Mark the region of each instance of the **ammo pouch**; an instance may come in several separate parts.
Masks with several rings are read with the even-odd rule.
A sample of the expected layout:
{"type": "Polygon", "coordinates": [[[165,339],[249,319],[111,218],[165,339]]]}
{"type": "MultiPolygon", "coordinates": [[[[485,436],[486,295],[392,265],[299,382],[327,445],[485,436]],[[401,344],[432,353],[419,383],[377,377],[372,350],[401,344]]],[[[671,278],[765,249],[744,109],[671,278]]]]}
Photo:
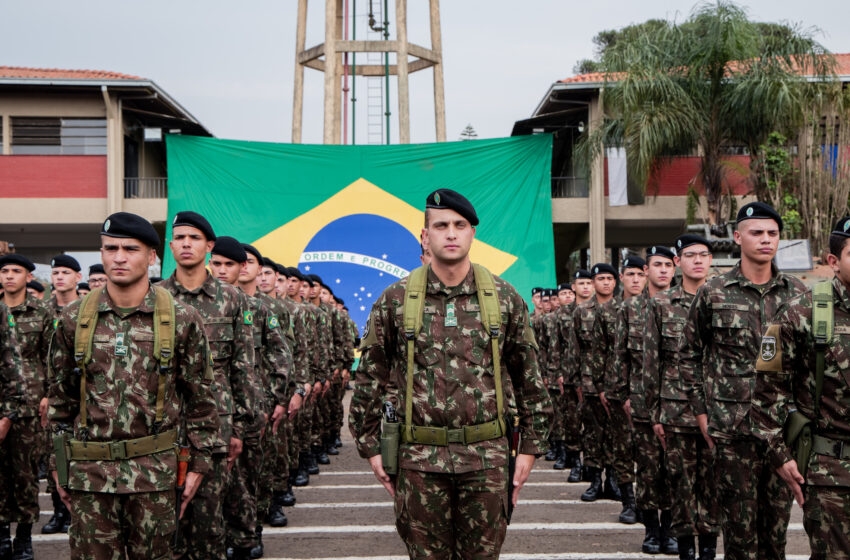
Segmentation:
{"type": "Polygon", "coordinates": [[[398,474],[398,458],[400,439],[400,428],[401,424],[398,422],[388,422],[383,419],[381,425],[380,448],[383,468],[387,474],[392,476],[398,474]]]}
{"type": "Polygon", "coordinates": [[[56,460],[56,466],[58,482],[58,486],[63,487],[67,487],[68,483],[69,458],[69,444],[71,437],[71,433],[63,433],[54,436],[53,441],[54,452],[56,460]]]}
{"type": "Polygon", "coordinates": [[[813,421],[799,411],[794,410],[789,416],[785,424],[783,432],[784,441],[791,452],[798,466],[798,470],[803,477],[806,477],[807,470],[811,455],[813,446],[813,421]]]}

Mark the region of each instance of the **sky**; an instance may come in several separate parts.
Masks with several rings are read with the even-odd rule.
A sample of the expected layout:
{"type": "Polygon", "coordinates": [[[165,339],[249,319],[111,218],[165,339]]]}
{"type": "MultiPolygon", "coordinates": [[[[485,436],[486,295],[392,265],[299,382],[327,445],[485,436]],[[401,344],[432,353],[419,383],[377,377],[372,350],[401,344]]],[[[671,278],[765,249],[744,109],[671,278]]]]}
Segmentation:
{"type": "MultiPolygon", "coordinates": [[[[101,69],[141,76],[155,81],[219,138],[290,143],[291,131],[297,0],[147,0],[138,3],[125,0],[1,0],[4,28],[0,38],[0,65],[73,69],[101,69]]],[[[552,83],[570,75],[577,60],[593,57],[592,37],[603,29],[615,29],[652,18],[685,19],[694,3],[663,0],[595,0],[591,2],[571,0],[442,0],[441,12],[448,140],[457,140],[465,127],[471,124],[480,138],[509,137],[514,121],[529,117],[552,83]]],[[[810,29],[830,52],[850,53],[850,3],[845,0],[750,0],[740,3],[754,20],[791,23],[810,29]]],[[[435,141],[431,69],[410,76],[412,142],[435,141]]],[[[306,69],[303,143],[322,143],[323,76],[318,71],[306,69]]],[[[409,0],[409,41],[430,47],[426,0],[409,0]]],[[[307,48],[323,42],[324,1],[309,0],[307,48]]],[[[357,143],[367,143],[367,78],[357,79],[357,143]]],[[[364,38],[368,0],[358,0],[355,20],[359,39],[364,38]]],[[[397,100],[392,86],[389,105],[395,119],[397,100]]],[[[397,129],[391,126],[390,142],[398,142],[397,129]]],[[[391,15],[391,35],[396,30],[391,15]]]]}

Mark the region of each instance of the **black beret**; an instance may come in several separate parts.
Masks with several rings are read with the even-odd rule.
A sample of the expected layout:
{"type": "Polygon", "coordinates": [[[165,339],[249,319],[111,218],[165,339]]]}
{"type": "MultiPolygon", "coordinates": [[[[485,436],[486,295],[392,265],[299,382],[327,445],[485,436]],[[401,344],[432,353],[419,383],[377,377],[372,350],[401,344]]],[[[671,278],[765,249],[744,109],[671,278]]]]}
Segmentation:
{"type": "Polygon", "coordinates": [[[335,296],[334,296],[336,300],[339,304],[344,306],[344,300],[342,298],[335,296]]]}
{"type": "Polygon", "coordinates": [[[17,265],[25,268],[28,272],[32,272],[35,268],[35,265],[25,256],[15,253],[12,253],[0,256],[0,268],[7,265],[17,265]]]}
{"type": "Polygon", "coordinates": [[[623,264],[623,270],[630,268],[637,268],[642,270],[646,265],[646,263],[644,259],[638,256],[630,255],[624,259],[623,264]]]}
{"type": "Polygon", "coordinates": [[[439,189],[429,194],[426,200],[426,208],[437,209],[451,209],[467,219],[472,226],[477,226],[479,222],[477,215],[473,206],[464,196],[450,189],[439,189]]]}
{"type": "Polygon", "coordinates": [[[126,212],[118,212],[109,216],[104,222],[101,231],[101,235],[117,238],[129,238],[136,239],[144,243],[150,247],[157,247],[161,244],[159,236],[151,223],[144,218],[138,215],[126,212]]]}
{"type": "Polygon", "coordinates": [[[558,289],[557,287],[558,292],[566,290],[573,291],[572,285],[569,283],[563,283],[558,285],[558,289]]]}
{"type": "Polygon", "coordinates": [[[765,203],[756,201],[749,203],[741,207],[737,214],[736,223],[739,223],[748,219],[772,219],[777,223],[780,231],[783,229],[783,222],[781,217],[777,211],[772,207],[765,203]]]}
{"type": "Polygon", "coordinates": [[[279,263],[274,263],[273,262],[276,273],[284,276],[288,278],[291,277],[291,273],[290,273],[288,268],[279,263]]]}
{"type": "Polygon", "coordinates": [[[311,281],[313,285],[319,284],[318,285],[326,287],[320,276],[319,276],[315,274],[310,274],[305,276],[311,281]]]}
{"type": "Polygon", "coordinates": [[[837,235],[845,237],[850,237],[850,216],[845,216],[836,222],[831,234],[837,235]]]}
{"type": "Polygon", "coordinates": [[[549,289],[545,288],[541,290],[541,296],[544,297],[550,297],[551,295],[551,290],[549,289]]]}
{"type": "Polygon", "coordinates": [[[201,231],[207,239],[209,241],[215,241],[216,237],[213,229],[207,219],[197,212],[189,211],[183,211],[177,213],[172,223],[172,227],[183,226],[188,226],[193,227],[201,231]]]}
{"type": "Polygon", "coordinates": [[[86,290],[91,291],[90,285],[86,282],[79,282],[77,286],[77,290],[86,290]]]}
{"type": "Polygon", "coordinates": [[[610,274],[616,277],[617,273],[615,269],[611,264],[605,263],[596,263],[592,268],[591,273],[592,277],[601,274],[610,274]]]}
{"type": "Polygon", "coordinates": [[[591,272],[585,269],[580,269],[575,272],[574,277],[576,279],[591,279],[592,277],[591,272]]]}
{"type": "Polygon", "coordinates": [[[265,267],[270,268],[277,271],[277,267],[276,263],[267,257],[263,257],[262,260],[262,266],[265,267]]]}
{"type": "Polygon", "coordinates": [[[540,287],[536,287],[531,289],[532,296],[536,295],[541,294],[545,291],[544,288],[540,287]]]}
{"type": "Polygon", "coordinates": [[[68,255],[62,254],[56,256],[51,259],[51,267],[53,268],[62,267],[69,268],[79,273],[81,269],[79,262],[74,258],[68,255]]]}
{"type": "Polygon", "coordinates": [[[710,241],[701,236],[694,234],[683,234],[677,238],[675,245],[678,254],[681,255],[682,250],[693,245],[705,245],[709,251],[712,251],[712,245],[710,241]]]}
{"type": "Polygon", "coordinates": [[[646,249],[646,258],[648,261],[650,257],[655,256],[659,256],[667,258],[671,260],[676,256],[675,252],[669,248],[661,245],[655,245],[646,249]]]}
{"type": "Polygon", "coordinates": [[[312,285],[313,282],[308,278],[296,267],[288,267],[287,269],[289,277],[294,277],[303,282],[307,282],[312,285]]]}
{"type": "Polygon", "coordinates": [[[31,288],[41,293],[42,293],[46,290],[45,289],[44,285],[39,282],[35,280],[34,280],[27,282],[27,288],[31,288]]]}
{"type": "Polygon", "coordinates": [[[227,236],[221,236],[216,239],[215,244],[211,253],[224,257],[239,263],[243,263],[247,261],[247,254],[243,246],[235,238],[227,236]]]}
{"type": "Polygon", "coordinates": [[[105,274],[105,272],[104,268],[102,264],[94,264],[89,267],[88,275],[96,274],[105,274]]]}
{"type": "Polygon", "coordinates": [[[257,260],[261,267],[263,266],[263,258],[259,251],[253,246],[249,244],[243,243],[242,242],[242,246],[246,252],[246,253],[250,253],[255,256],[257,260]]]}
{"type": "Polygon", "coordinates": [[[153,277],[149,277],[149,282],[152,284],[156,284],[162,281],[163,280],[161,277],[157,276],[151,276],[153,277]]]}

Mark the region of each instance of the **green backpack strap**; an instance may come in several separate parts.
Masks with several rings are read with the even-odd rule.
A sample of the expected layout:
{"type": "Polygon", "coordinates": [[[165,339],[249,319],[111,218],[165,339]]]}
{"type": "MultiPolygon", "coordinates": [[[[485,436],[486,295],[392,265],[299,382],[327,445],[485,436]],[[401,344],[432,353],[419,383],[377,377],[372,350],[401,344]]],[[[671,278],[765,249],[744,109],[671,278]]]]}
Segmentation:
{"type": "Polygon", "coordinates": [[[407,373],[405,399],[405,434],[409,441],[413,441],[412,418],[412,403],[414,364],[415,340],[422,325],[422,315],[424,311],[424,305],[429,265],[413,269],[408,276],[405,291],[403,307],[403,317],[404,335],[407,341],[407,373]]]}
{"type": "Polygon", "coordinates": [[[499,336],[501,328],[501,314],[498,297],[493,277],[489,270],[478,264],[473,264],[474,274],[478,296],[482,323],[487,327],[491,343],[497,406],[498,421],[503,435],[507,432],[504,420],[503,397],[499,343],[499,336]]]}
{"type": "Polygon", "coordinates": [[[155,297],[154,322],[153,326],[154,332],[154,357],[159,363],[158,385],[154,426],[155,433],[159,432],[164,416],[165,385],[174,352],[175,340],[175,307],[172,294],[167,290],[158,286],[153,286],[155,297]]]}
{"type": "Polygon", "coordinates": [[[820,418],[820,405],[825,364],[825,351],[832,342],[834,331],[833,290],[831,281],[823,281],[815,285],[813,289],[813,295],[812,332],[816,357],[816,368],[814,405],[816,418],[820,418]]]}
{"type": "Polygon", "coordinates": [[[80,428],[84,435],[87,430],[86,386],[87,366],[91,361],[92,355],[93,338],[98,318],[98,309],[100,297],[104,288],[96,288],[83,297],[79,309],[75,331],[74,350],[74,357],[80,376],[80,428]]]}

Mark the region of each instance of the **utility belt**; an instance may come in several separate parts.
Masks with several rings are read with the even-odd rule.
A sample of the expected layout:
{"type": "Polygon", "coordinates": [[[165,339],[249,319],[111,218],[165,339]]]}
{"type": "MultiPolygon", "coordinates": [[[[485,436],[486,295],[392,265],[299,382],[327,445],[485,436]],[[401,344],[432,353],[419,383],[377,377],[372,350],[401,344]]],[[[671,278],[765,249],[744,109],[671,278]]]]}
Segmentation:
{"type": "Polygon", "coordinates": [[[91,442],[72,439],[68,441],[68,459],[75,461],[111,461],[136,458],[169,450],[174,450],[177,439],[177,430],[173,429],[162,433],[139,438],[108,442],[91,442]]]}
{"type": "Polygon", "coordinates": [[[492,421],[475,425],[464,426],[460,428],[452,429],[444,427],[411,426],[409,431],[403,428],[401,429],[402,441],[409,443],[442,446],[446,446],[450,443],[469,445],[489,440],[497,439],[505,435],[498,419],[492,421]]]}
{"type": "Polygon", "coordinates": [[[812,452],[818,454],[827,456],[841,460],[850,460],[850,440],[845,440],[835,439],[815,434],[812,439],[812,452]]]}

